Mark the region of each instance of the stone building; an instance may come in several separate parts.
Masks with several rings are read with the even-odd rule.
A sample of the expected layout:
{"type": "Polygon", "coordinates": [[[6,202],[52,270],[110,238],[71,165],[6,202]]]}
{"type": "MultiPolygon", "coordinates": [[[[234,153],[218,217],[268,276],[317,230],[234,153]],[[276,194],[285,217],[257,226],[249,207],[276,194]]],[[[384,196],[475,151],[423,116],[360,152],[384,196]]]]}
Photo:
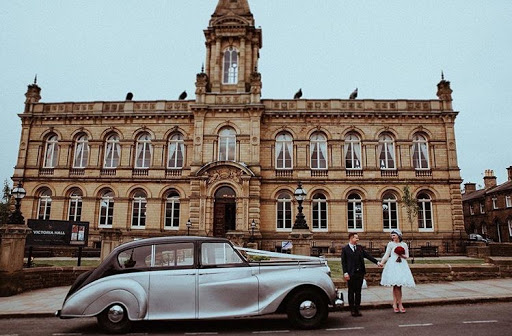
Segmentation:
{"type": "Polygon", "coordinates": [[[465,229],[467,233],[478,233],[485,237],[491,238],[495,242],[512,242],[512,166],[507,168],[508,176],[508,181],[498,185],[496,177],[493,170],[486,170],[484,177],[484,188],[476,190],[476,183],[465,183],[464,193],[462,197],[465,229]]]}
{"type": "Polygon", "coordinates": [[[262,46],[262,30],[257,28],[247,0],[219,0],[205,33],[206,44],[205,66],[196,78],[195,99],[144,101],[133,101],[130,93],[124,101],[106,101],[47,103],[41,102],[40,87],[35,83],[28,86],[24,113],[20,114],[22,129],[19,153],[13,180],[21,180],[28,194],[21,205],[25,218],[86,221],[90,223],[90,244],[97,246],[150,236],[190,234],[228,237],[240,243],[246,242],[253,235],[260,248],[274,250],[291,237],[298,206],[293,193],[300,181],[307,192],[303,210],[309,229],[308,244],[324,251],[345,241],[349,231],[362,232],[363,244],[384,248],[392,228],[400,228],[408,239],[414,237],[416,245],[430,243],[452,251],[463,227],[463,219],[454,125],[458,112],[453,110],[450,83],[443,78],[437,85],[437,99],[363,99],[302,99],[299,92],[294,99],[261,99],[262,75],[258,71],[259,50],[262,46]],[[419,218],[410,225],[401,201],[406,184],[420,205],[419,218]]]}

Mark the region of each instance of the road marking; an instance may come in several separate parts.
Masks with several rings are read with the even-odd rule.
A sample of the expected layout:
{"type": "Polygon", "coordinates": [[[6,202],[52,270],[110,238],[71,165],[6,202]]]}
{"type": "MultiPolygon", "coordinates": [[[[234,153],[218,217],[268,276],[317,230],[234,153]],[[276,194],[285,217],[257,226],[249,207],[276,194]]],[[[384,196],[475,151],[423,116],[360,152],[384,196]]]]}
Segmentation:
{"type": "Polygon", "coordinates": [[[251,333],[255,334],[259,334],[276,333],[288,333],[291,331],[287,330],[270,330],[268,331],[255,331],[251,333]]]}
{"type": "Polygon", "coordinates": [[[427,323],[423,324],[413,324],[399,325],[399,327],[418,327],[431,326],[434,324],[430,323],[427,323]]]}
{"type": "Polygon", "coordinates": [[[77,336],[82,335],[82,333],[53,333],[52,336],[77,336]]]}
{"type": "Polygon", "coordinates": [[[19,334],[0,334],[0,336],[19,336],[19,334]]]}
{"type": "Polygon", "coordinates": [[[495,320],[484,320],[480,321],[463,321],[464,324],[469,324],[486,323],[496,323],[499,321],[495,320]]]}
{"type": "Polygon", "coordinates": [[[339,331],[356,330],[360,330],[365,328],[363,327],[346,327],[344,328],[336,328],[324,329],[327,331],[339,331]]]}
{"type": "Polygon", "coordinates": [[[185,333],[185,335],[216,335],[219,333],[217,332],[197,332],[193,333],[185,333]]]}

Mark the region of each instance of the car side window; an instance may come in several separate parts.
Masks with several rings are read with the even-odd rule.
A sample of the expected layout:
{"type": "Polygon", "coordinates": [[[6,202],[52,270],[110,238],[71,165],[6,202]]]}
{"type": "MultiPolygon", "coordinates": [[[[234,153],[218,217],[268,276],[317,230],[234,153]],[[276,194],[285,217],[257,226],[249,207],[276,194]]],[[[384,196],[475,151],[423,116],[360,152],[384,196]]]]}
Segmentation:
{"type": "Polygon", "coordinates": [[[244,262],[240,257],[233,249],[230,244],[224,243],[203,243],[201,247],[201,262],[203,266],[217,266],[231,264],[243,264],[244,262]]]}
{"type": "Polygon", "coordinates": [[[147,246],[142,246],[126,250],[119,253],[118,257],[118,261],[121,268],[127,269],[131,269],[146,268],[151,266],[151,245],[147,246]]]}
{"type": "Polygon", "coordinates": [[[154,267],[175,267],[190,266],[194,265],[194,243],[172,243],[170,244],[161,244],[155,246],[155,256],[154,267]]]}

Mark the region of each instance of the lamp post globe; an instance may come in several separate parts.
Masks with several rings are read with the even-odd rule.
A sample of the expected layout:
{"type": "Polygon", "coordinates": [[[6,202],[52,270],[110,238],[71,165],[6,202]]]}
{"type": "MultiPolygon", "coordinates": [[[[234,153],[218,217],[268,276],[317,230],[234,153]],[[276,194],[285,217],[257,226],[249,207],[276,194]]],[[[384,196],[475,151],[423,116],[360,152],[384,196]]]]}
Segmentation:
{"type": "Polygon", "coordinates": [[[15,198],[15,210],[11,214],[9,218],[9,223],[12,224],[25,224],[25,221],[20,209],[21,207],[21,200],[25,197],[26,193],[26,192],[22,185],[21,181],[19,181],[17,186],[11,191],[11,195],[15,198]]]}
{"type": "Polygon", "coordinates": [[[192,225],[190,219],[188,219],[186,224],[187,228],[187,235],[188,237],[190,233],[190,229],[192,225]]]}
{"type": "Polygon", "coordinates": [[[302,204],[305,199],[307,194],[306,190],[302,187],[302,183],[298,181],[298,185],[297,188],[294,192],[294,196],[298,203],[298,211],[293,228],[294,229],[309,229],[306,222],[304,214],[302,212],[303,209],[302,204]]]}
{"type": "Polygon", "coordinates": [[[250,241],[251,243],[254,242],[254,231],[256,227],[256,224],[254,218],[251,223],[251,232],[250,241]]]}

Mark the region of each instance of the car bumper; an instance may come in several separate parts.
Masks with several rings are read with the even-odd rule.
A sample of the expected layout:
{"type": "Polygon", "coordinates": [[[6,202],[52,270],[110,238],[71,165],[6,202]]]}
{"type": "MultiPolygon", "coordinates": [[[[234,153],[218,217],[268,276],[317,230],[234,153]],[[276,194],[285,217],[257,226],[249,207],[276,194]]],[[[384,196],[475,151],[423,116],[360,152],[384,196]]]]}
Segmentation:
{"type": "Polygon", "coordinates": [[[336,290],[336,297],[334,301],[332,302],[331,306],[331,310],[334,311],[338,311],[342,309],[344,305],[344,303],[343,294],[341,290],[336,290]]]}

